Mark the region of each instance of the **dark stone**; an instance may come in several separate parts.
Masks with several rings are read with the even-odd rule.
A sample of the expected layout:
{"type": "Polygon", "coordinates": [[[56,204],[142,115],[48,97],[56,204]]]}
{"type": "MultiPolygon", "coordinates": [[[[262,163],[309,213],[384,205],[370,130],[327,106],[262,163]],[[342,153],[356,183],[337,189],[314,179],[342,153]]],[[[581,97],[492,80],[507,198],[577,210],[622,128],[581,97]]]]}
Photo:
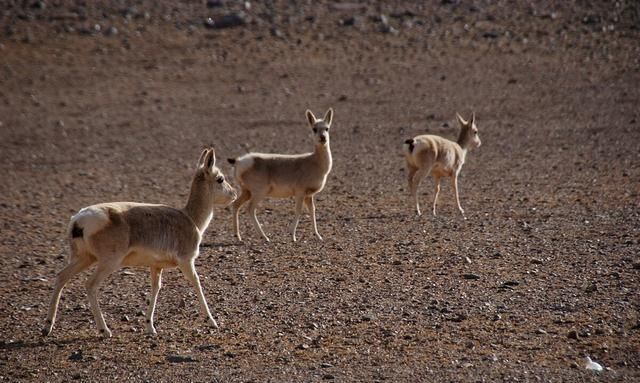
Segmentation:
{"type": "Polygon", "coordinates": [[[473,274],[467,273],[469,274],[463,274],[463,278],[469,280],[476,280],[480,279],[480,276],[476,275],[477,274],[473,274]]]}
{"type": "Polygon", "coordinates": [[[80,361],[83,359],[83,355],[82,350],[79,350],[72,352],[70,356],[69,355],[68,360],[76,361],[80,361]]]}
{"type": "Polygon", "coordinates": [[[192,356],[184,355],[169,355],[168,357],[167,355],[167,360],[171,363],[187,363],[196,362],[196,361],[192,356]]]}
{"type": "Polygon", "coordinates": [[[486,31],[488,32],[484,32],[482,35],[483,38],[491,39],[495,39],[499,37],[499,35],[497,32],[493,31],[486,31]]]}
{"type": "Polygon", "coordinates": [[[344,26],[351,26],[355,25],[356,22],[355,17],[351,16],[352,17],[349,17],[342,19],[339,20],[339,25],[344,26]]]}
{"type": "Polygon", "coordinates": [[[221,0],[208,0],[206,3],[207,7],[210,8],[217,8],[222,7],[224,6],[224,2],[221,0]]]}
{"type": "Polygon", "coordinates": [[[247,16],[242,12],[232,12],[219,17],[213,18],[207,18],[204,24],[206,28],[213,29],[219,29],[230,28],[234,27],[243,26],[247,24],[247,16]]]}

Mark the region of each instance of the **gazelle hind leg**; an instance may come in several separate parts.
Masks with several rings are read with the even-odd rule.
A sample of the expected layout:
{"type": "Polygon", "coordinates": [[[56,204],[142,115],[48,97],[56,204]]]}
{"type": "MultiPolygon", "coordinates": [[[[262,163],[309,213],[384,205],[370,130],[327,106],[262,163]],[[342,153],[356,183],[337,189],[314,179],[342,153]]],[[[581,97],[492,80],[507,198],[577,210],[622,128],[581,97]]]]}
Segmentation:
{"type": "Polygon", "coordinates": [[[71,263],[58,273],[54,290],[50,303],[47,318],[46,325],[42,332],[45,337],[50,334],[53,328],[56,319],[56,315],[62,291],[65,285],[76,275],[90,267],[95,261],[95,259],[87,253],[72,256],[71,263]]]}
{"type": "MultiPolygon", "coordinates": [[[[101,334],[105,337],[111,337],[112,335],[105,321],[97,299],[97,294],[100,286],[109,275],[120,268],[119,262],[111,261],[104,261],[102,262],[98,261],[98,265],[92,276],[88,280],[86,285],[90,304],[96,323],[101,334]]],[[[113,257],[105,257],[105,259],[113,259],[113,257]]]]}
{"type": "Polygon", "coordinates": [[[408,171],[408,177],[407,179],[408,183],[408,187],[409,193],[412,198],[412,202],[414,206],[417,210],[418,211],[418,215],[420,215],[419,210],[420,212],[419,205],[419,204],[417,200],[417,189],[414,183],[414,178],[415,174],[418,169],[418,168],[414,166],[407,163],[408,171]]]}

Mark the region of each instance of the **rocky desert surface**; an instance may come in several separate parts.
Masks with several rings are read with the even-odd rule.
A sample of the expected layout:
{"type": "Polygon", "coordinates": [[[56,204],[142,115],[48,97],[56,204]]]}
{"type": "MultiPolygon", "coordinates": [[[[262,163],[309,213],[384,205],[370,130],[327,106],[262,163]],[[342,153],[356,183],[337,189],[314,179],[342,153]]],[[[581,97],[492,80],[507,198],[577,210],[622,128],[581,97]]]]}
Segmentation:
{"type": "Polygon", "coordinates": [[[15,382],[323,382],[601,382],[640,381],[640,7],[636,1],[509,1],[505,0],[385,1],[331,1],[7,0],[0,7],[0,381],[15,382]],[[85,286],[89,271],[75,278],[65,288],[52,335],[41,335],[56,275],[66,264],[68,218],[84,206],[107,201],[135,201],[184,205],[199,151],[214,145],[220,166],[234,184],[226,159],[251,151],[297,153],[312,151],[304,110],[321,115],[331,106],[336,111],[330,137],[334,168],[316,202],[321,242],[314,237],[308,215],[299,223],[297,244],[289,239],[294,207],[292,200],[267,199],[257,213],[272,243],[264,243],[244,211],[241,217],[242,243],[232,235],[230,207],[219,209],[204,236],[196,266],[220,330],[207,327],[192,287],[177,270],[166,270],[156,312],[157,337],[144,335],[144,312],[150,289],[147,269],[124,268],[113,274],[100,291],[101,306],[114,337],[101,339],[89,308],[85,286]],[[450,184],[443,181],[437,218],[429,214],[434,182],[427,178],[419,189],[424,216],[416,217],[408,195],[402,146],[405,139],[428,132],[456,139],[456,111],[468,118],[474,112],[483,145],[469,153],[459,181],[466,221],[458,213],[450,184]],[[586,355],[604,367],[601,372],[585,369],[586,355]]]}

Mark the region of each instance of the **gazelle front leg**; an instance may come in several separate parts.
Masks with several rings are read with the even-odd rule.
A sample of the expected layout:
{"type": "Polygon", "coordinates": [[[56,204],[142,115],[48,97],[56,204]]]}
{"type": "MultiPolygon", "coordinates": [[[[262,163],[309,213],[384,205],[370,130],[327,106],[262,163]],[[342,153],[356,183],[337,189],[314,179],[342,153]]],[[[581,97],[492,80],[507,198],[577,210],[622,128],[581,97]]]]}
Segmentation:
{"type": "Polygon", "coordinates": [[[257,217],[256,209],[259,202],[259,199],[258,201],[255,195],[251,200],[249,204],[249,213],[252,219],[252,221],[255,227],[260,233],[267,242],[270,242],[269,238],[267,237],[262,228],[261,225],[258,220],[257,217]]]}
{"type": "Polygon", "coordinates": [[[323,239],[319,233],[317,229],[316,217],[315,212],[315,206],[314,197],[312,194],[311,196],[307,196],[304,201],[306,206],[310,213],[311,214],[314,232],[318,239],[322,241],[323,239]]]}
{"type": "Polygon", "coordinates": [[[457,205],[458,208],[463,217],[463,219],[467,219],[463,210],[460,204],[459,198],[458,187],[457,178],[458,174],[456,173],[453,178],[452,180],[452,184],[454,189],[457,205]]]}
{"type": "Polygon", "coordinates": [[[153,323],[154,318],[154,313],[158,295],[162,283],[161,282],[162,268],[151,267],[151,289],[152,287],[151,295],[149,299],[147,312],[146,315],[146,332],[152,335],[156,335],[157,333],[153,323]]]}
{"type": "Polygon", "coordinates": [[[190,281],[194,288],[200,304],[201,310],[213,327],[218,328],[219,327],[216,321],[213,317],[208,307],[203,291],[200,281],[199,277],[195,269],[194,261],[195,257],[187,263],[181,264],[178,266],[181,271],[184,275],[186,279],[190,281]]]}
{"type": "Polygon", "coordinates": [[[243,189],[240,197],[233,202],[232,207],[233,223],[233,227],[234,233],[239,241],[243,241],[242,240],[239,229],[239,214],[241,207],[252,197],[249,191],[243,189]]]}
{"type": "Polygon", "coordinates": [[[422,180],[430,171],[431,167],[424,167],[417,170],[414,175],[412,180],[411,189],[411,193],[413,194],[414,198],[417,215],[420,216],[422,215],[419,204],[418,193],[418,188],[422,180]]]}
{"type": "Polygon", "coordinates": [[[433,203],[433,215],[435,218],[436,214],[436,207],[439,194],[440,190],[440,177],[438,177],[434,176],[435,189],[433,203]]]}
{"type": "Polygon", "coordinates": [[[298,194],[300,195],[296,195],[295,200],[296,205],[295,206],[295,217],[292,232],[293,243],[297,241],[296,236],[296,232],[300,217],[302,213],[303,203],[304,199],[304,195],[302,194],[298,194]]]}

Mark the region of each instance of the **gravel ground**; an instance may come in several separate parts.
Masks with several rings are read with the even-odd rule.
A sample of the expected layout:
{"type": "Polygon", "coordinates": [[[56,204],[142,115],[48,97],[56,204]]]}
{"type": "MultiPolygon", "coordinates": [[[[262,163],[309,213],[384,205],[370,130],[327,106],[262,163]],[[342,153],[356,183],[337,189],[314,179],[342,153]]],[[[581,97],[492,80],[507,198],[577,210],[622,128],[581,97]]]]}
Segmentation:
{"type": "MultiPolygon", "coordinates": [[[[539,1],[344,2],[118,1],[50,1],[9,1],[0,6],[0,330],[0,381],[201,381],[218,382],[383,381],[398,382],[437,381],[640,381],[640,44],[640,6],[633,2],[539,1]],[[121,269],[101,288],[100,303],[114,338],[100,339],[90,312],[84,285],[90,272],[77,277],[65,289],[52,336],[40,336],[57,272],[64,267],[68,251],[65,233],[68,218],[81,207],[98,202],[127,200],[184,205],[196,158],[204,146],[214,145],[225,174],[231,170],[222,159],[251,151],[297,153],[311,150],[304,112],[308,108],[320,116],[329,106],[335,109],[331,140],[334,168],[317,200],[319,229],[325,241],[315,240],[308,216],[301,221],[298,244],[290,241],[293,201],[266,199],[258,214],[272,243],[264,243],[245,213],[240,217],[244,243],[232,237],[230,208],[218,210],[205,236],[196,266],[221,330],[207,328],[193,290],[178,271],[166,271],[156,313],[157,337],[144,336],[144,304],[150,289],[147,269],[121,269]],[[437,216],[415,217],[407,193],[402,142],[425,131],[451,138],[457,136],[456,111],[467,117],[475,111],[483,146],[469,153],[459,183],[467,220],[460,218],[448,183],[443,184],[437,216]],[[586,354],[606,368],[600,373],[583,368],[586,354]]],[[[420,190],[423,209],[428,213],[434,185],[427,179],[420,190]]]]}

